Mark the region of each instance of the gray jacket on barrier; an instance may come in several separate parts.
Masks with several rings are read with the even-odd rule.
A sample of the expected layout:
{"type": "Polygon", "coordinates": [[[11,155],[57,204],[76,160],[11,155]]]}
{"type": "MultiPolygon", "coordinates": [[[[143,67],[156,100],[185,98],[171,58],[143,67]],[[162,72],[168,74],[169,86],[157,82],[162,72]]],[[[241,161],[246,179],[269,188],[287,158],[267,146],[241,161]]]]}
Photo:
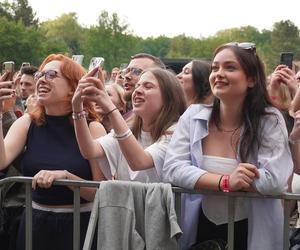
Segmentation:
{"type": "MultiPolygon", "coordinates": [[[[178,243],[177,239],[182,233],[178,224],[174,206],[172,190],[170,184],[158,183],[145,183],[122,181],[106,181],[101,183],[100,188],[95,199],[98,204],[97,208],[99,212],[98,227],[98,249],[118,249],[128,250],[133,249],[137,250],[141,249],[154,250],[162,249],[167,250],[178,249],[178,243]]],[[[95,222],[95,213],[92,213],[90,224],[95,222]]],[[[84,249],[88,249],[86,239],[84,249]]],[[[90,225],[87,234],[90,234],[90,225]]]]}

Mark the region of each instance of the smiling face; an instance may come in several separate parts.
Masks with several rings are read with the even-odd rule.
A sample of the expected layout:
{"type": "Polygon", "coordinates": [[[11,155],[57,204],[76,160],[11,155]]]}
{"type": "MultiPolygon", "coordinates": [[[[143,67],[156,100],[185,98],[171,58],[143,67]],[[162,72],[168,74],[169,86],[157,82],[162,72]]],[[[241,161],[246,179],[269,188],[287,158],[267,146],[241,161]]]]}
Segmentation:
{"type": "Polygon", "coordinates": [[[211,87],[213,94],[221,100],[233,101],[237,102],[239,101],[243,101],[247,93],[248,88],[254,87],[254,82],[248,79],[243,69],[232,50],[228,48],[226,48],[217,53],[212,63],[212,70],[209,78],[211,87]]]}
{"type": "Polygon", "coordinates": [[[153,121],[162,108],[163,104],[163,100],[161,91],[158,82],[152,72],[146,72],[141,75],[140,79],[137,84],[136,88],[132,95],[133,111],[134,113],[142,118],[144,123],[145,119],[149,123],[153,122],[153,121]]]}
{"type": "Polygon", "coordinates": [[[70,85],[67,80],[62,74],[60,70],[61,62],[56,60],[48,63],[43,67],[42,72],[47,72],[51,70],[56,72],[55,77],[45,77],[45,75],[38,79],[37,84],[37,100],[45,107],[46,111],[49,109],[53,110],[55,109],[60,110],[69,109],[71,106],[70,98],[69,97],[72,90],[70,85]]]}

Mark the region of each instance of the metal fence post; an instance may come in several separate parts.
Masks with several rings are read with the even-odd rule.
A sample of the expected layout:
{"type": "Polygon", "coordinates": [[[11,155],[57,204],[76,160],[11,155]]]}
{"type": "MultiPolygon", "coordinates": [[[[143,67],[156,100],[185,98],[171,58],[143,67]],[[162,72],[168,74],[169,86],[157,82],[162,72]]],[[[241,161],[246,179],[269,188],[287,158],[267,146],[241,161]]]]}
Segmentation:
{"type": "Polygon", "coordinates": [[[32,250],[32,187],[31,182],[25,184],[26,186],[26,195],[25,206],[26,204],[25,211],[25,240],[26,250],[32,250]]]}
{"type": "Polygon", "coordinates": [[[75,188],[74,186],[74,208],[73,219],[74,223],[73,228],[73,250],[80,250],[80,186],[76,186],[75,188]]]}

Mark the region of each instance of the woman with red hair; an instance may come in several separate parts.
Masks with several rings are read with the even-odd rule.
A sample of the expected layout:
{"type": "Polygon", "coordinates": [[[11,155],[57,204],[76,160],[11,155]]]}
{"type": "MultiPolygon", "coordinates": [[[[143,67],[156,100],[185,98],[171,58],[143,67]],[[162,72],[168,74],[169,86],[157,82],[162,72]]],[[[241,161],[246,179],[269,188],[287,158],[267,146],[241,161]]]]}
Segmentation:
{"type": "MultiPolygon", "coordinates": [[[[32,196],[33,200],[32,204],[33,208],[32,214],[33,220],[32,241],[33,249],[72,249],[73,215],[73,193],[70,188],[62,186],[52,186],[53,181],[57,179],[88,180],[101,180],[102,175],[98,166],[94,163],[85,160],[81,155],[76,140],[72,117],[72,108],[71,101],[79,80],[84,76],[85,70],[78,64],[66,56],[59,54],[51,54],[44,60],[35,76],[37,81],[36,90],[37,104],[27,113],[14,122],[4,140],[2,130],[0,134],[0,170],[6,168],[22,152],[22,169],[23,175],[33,177],[32,185],[33,189],[32,196]]],[[[91,208],[91,202],[94,197],[95,189],[81,188],[80,194],[81,198],[81,249],[88,224],[91,208]]],[[[84,108],[88,118],[90,131],[95,138],[106,134],[103,126],[98,122],[99,118],[90,103],[85,103],[84,108]]],[[[2,117],[3,101],[15,96],[15,92],[10,88],[11,82],[3,81],[5,75],[0,80],[0,118],[2,117]]],[[[25,249],[25,219],[23,215],[19,231],[19,237],[17,243],[17,249],[25,249]]]]}

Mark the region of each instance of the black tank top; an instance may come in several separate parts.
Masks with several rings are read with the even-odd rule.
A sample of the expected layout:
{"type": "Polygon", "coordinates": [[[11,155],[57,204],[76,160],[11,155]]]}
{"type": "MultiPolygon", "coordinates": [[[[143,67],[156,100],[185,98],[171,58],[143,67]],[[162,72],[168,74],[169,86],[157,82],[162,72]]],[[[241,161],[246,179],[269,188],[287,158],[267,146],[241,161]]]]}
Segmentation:
{"type": "MultiPolygon", "coordinates": [[[[41,170],[66,170],[86,180],[92,180],[92,176],[90,168],[89,162],[82,157],[76,139],[74,128],[69,119],[69,116],[53,116],[45,115],[46,125],[38,126],[32,122],[29,128],[26,144],[25,151],[22,158],[22,169],[24,176],[32,177],[41,170]]],[[[73,191],[67,187],[59,186],[53,186],[48,189],[38,187],[33,192],[33,201],[43,204],[50,205],[62,205],[73,204],[73,191]]],[[[88,202],[83,199],[80,200],[83,203],[88,202]]]]}

